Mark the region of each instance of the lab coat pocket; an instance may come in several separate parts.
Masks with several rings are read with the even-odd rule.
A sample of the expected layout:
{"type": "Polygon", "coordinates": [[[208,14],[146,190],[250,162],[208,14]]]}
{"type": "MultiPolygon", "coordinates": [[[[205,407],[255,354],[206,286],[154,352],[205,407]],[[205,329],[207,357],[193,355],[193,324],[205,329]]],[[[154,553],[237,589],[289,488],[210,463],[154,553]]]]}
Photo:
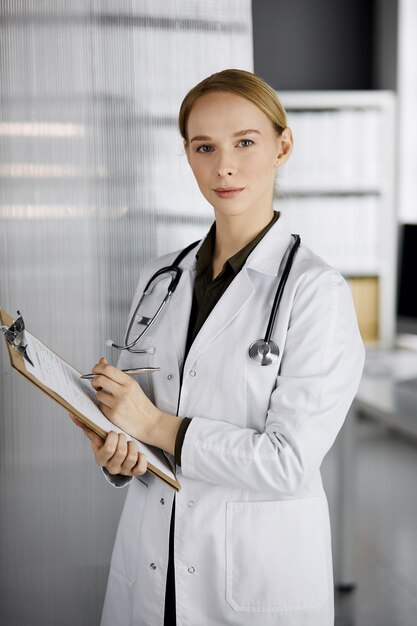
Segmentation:
{"type": "Polygon", "coordinates": [[[116,571],[120,576],[124,578],[130,587],[135,582],[137,569],[140,536],[143,516],[147,496],[148,488],[144,481],[133,480],[129,486],[118,528],[111,561],[111,570],[116,571]]]}
{"type": "Polygon", "coordinates": [[[310,498],[281,501],[247,502],[227,502],[226,539],[227,601],[236,611],[259,612],[273,612],[309,609],[321,606],[326,600],[328,591],[324,529],[320,498],[310,498]]]}

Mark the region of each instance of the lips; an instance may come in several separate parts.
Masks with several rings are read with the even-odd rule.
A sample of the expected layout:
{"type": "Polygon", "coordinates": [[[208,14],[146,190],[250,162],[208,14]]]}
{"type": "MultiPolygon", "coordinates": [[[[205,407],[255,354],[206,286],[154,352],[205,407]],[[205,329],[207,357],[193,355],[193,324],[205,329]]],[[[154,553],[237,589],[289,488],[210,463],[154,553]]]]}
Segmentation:
{"type": "Polygon", "coordinates": [[[214,189],[214,192],[219,196],[223,198],[229,198],[234,197],[244,190],[244,188],[234,188],[228,187],[230,188],[220,188],[214,189]]]}

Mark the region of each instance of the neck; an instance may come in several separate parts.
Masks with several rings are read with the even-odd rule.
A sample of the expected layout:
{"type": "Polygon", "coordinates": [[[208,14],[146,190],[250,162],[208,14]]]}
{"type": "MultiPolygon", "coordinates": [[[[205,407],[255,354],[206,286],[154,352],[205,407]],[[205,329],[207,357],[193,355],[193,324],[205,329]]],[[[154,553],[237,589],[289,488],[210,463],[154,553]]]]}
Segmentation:
{"type": "Polygon", "coordinates": [[[244,215],[230,216],[216,215],[216,238],[214,254],[214,259],[219,263],[223,263],[247,245],[251,241],[269,224],[273,217],[274,213],[272,207],[270,211],[253,216],[249,219],[244,215]]]}

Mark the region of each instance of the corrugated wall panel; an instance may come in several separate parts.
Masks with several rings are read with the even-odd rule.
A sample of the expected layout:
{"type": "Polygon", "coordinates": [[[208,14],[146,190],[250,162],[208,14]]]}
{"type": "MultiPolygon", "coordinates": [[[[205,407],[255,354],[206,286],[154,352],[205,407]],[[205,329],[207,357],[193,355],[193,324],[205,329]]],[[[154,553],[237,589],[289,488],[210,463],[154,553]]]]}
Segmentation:
{"type": "MultiPolygon", "coordinates": [[[[175,120],[181,99],[192,85],[210,73],[229,66],[252,70],[252,30],[250,0],[156,0],[124,2],[111,1],[3,0],[0,4],[0,305],[13,314],[20,308],[30,330],[80,370],[88,370],[101,354],[115,363],[118,356],[103,345],[107,337],[122,338],[130,301],[141,267],[152,256],[176,249],[203,234],[211,220],[210,208],[200,196],[188,167],[175,120]]],[[[0,351],[0,623],[10,626],[98,625],[113,539],[125,493],[109,487],[94,464],[88,445],[60,408],[10,369],[4,345],[0,351]]]]}

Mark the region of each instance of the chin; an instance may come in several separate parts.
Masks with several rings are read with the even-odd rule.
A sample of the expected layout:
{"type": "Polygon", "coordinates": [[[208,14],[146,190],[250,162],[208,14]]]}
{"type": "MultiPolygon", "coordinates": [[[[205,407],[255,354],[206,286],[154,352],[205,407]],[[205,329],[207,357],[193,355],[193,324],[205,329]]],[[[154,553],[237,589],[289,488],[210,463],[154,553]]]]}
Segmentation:
{"type": "Polygon", "coordinates": [[[226,217],[231,217],[243,215],[250,212],[250,208],[236,205],[232,206],[233,205],[227,206],[220,206],[216,205],[218,206],[213,206],[215,214],[220,215],[226,217]]]}

